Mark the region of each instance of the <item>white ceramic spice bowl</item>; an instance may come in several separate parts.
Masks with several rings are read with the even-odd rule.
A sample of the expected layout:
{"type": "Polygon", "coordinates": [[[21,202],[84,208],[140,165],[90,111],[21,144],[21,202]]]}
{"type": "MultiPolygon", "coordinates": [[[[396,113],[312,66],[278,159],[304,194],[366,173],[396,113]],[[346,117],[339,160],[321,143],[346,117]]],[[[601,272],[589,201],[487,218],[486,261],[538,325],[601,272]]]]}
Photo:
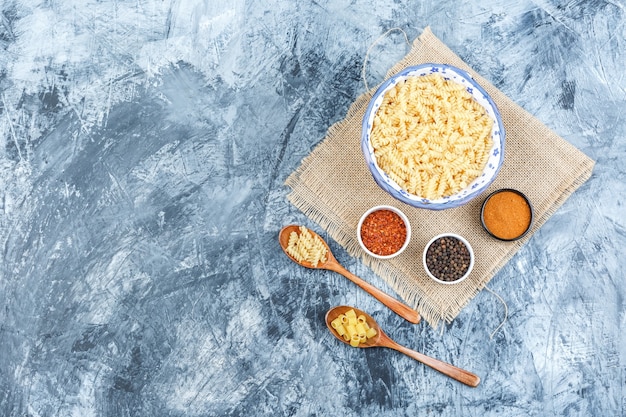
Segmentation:
{"type": "Polygon", "coordinates": [[[424,268],[428,276],[436,282],[441,284],[450,285],[457,284],[465,280],[469,276],[472,271],[474,264],[474,253],[472,247],[468,241],[463,237],[457,234],[453,233],[444,233],[436,236],[431,239],[426,245],[424,249],[422,259],[424,268]],[[458,279],[453,281],[446,281],[439,279],[432,274],[429,270],[426,259],[428,249],[435,241],[442,237],[450,237],[455,238],[462,242],[467,248],[470,256],[470,263],[468,268],[464,275],[458,279]]]}
{"type": "Polygon", "coordinates": [[[399,209],[395,207],[387,205],[378,205],[367,210],[360,218],[357,228],[357,237],[360,247],[369,255],[378,259],[391,259],[401,254],[408,246],[411,238],[411,226],[408,217],[399,209]],[[380,210],[388,210],[397,214],[405,224],[407,233],[405,242],[397,252],[389,255],[379,255],[369,250],[363,242],[361,235],[361,229],[364,221],[370,214],[380,210]]]}

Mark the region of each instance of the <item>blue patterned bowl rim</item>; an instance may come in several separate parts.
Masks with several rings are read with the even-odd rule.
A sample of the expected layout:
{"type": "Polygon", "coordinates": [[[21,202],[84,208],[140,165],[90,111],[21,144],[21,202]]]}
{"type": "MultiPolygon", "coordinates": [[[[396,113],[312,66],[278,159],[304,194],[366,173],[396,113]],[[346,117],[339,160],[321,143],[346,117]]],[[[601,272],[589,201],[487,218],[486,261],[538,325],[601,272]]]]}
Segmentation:
{"type": "Polygon", "coordinates": [[[367,165],[376,183],[384,190],[396,199],[414,207],[437,210],[459,207],[467,203],[482,193],[495,179],[504,161],[505,131],[500,114],[493,100],[483,88],[465,71],[451,65],[443,64],[428,63],[420,65],[408,67],[383,82],[371,98],[363,119],[362,126],[361,147],[367,165]],[[483,106],[494,121],[492,132],[493,145],[490,151],[490,155],[483,173],[465,188],[454,195],[434,200],[411,194],[404,190],[382,170],[378,167],[369,138],[374,117],[383,100],[384,94],[398,83],[411,77],[428,75],[433,73],[437,73],[452,81],[465,85],[467,90],[479,104],[483,106]]]}

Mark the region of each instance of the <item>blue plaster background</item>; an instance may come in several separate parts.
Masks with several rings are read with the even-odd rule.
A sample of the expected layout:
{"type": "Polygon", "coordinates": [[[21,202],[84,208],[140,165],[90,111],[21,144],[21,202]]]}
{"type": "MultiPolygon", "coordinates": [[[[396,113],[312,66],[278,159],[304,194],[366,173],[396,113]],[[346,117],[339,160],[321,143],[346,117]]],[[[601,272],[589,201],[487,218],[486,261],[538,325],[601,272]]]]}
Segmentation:
{"type": "MultiPolygon", "coordinates": [[[[626,236],[625,104],[626,14],[624,0],[508,0],[455,2],[378,0],[334,1],[72,0],[3,0],[0,10],[0,416],[71,416],[613,416],[626,415],[626,286],[624,280],[626,236]],[[368,47],[386,30],[399,26],[412,41],[427,26],[470,65],[528,111],[597,162],[592,178],[577,191],[489,284],[508,304],[508,322],[490,339],[504,315],[504,306],[490,293],[483,290],[453,322],[436,331],[425,324],[409,325],[337,273],[300,269],[281,253],[276,238],[282,225],[297,222],[321,231],[286,200],[285,179],[365,89],[361,71],[368,47]],[[393,338],[407,346],[477,373],[483,379],[478,389],[467,388],[391,349],[356,350],[340,344],[328,334],[322,319],[328,307],[350,303],[371,312],[393,338]]],[[[375,85],[409,49],[397,31],[373,46],[366,70],[368,84],[375,85]]],[[[337,259],[354,273],[391,293],[384,282],[329,239],[337,259]]]]}

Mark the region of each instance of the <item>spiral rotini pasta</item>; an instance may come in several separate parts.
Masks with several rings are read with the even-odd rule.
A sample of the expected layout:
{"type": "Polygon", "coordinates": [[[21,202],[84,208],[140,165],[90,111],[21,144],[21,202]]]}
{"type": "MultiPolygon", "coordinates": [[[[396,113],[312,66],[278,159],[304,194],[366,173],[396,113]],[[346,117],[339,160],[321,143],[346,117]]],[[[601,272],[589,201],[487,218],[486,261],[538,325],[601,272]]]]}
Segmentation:
{"type": "Polygon", "coordinates": [[[304,226],[300,226],[299,229],[300,233],[293,231],[290,233],[288,243],[286,250],[291,256],[299,262],[305,261],[311,263],[313,267],[317,267],[319,262],[325,263],[327,259],[326,255],[327,251],[326,247],[319,237],[312,235],[308,229],[304,226]]]}
{"type": "Polygon", "coordinates": [[[484,108],[474,100],[463,85],[444,79],[439,73],[418,77],[410,77],[399,83],[387,92],[374,118],[370,139],[378,166],[403,189],[412,194],[432,200],[452,195],[466,187],[481,174],[488,159],[492,143],[491,136],[493,121],[484,108]]]}

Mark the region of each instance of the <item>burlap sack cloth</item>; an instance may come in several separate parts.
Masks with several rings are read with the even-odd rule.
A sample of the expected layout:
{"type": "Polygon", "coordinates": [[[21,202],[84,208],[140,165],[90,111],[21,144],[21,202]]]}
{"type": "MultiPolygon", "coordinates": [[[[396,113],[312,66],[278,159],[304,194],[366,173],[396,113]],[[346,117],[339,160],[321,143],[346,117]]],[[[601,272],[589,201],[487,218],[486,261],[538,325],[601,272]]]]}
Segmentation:
{"type": "Polygon", "coordinates": [[[390,285],[407,304],[415,308],[430,325],[436,328],[441,321],[451,322],[477,293],[484,288],[494,275],[578,187],[591,176],[594,162],[553,132],[475,72],[426,28],[414,42],[409,53],[388,72],[387,78],[408,66],[431,62],[450,64],[465,70],[490,94],[500,111],[506,132],[505,159],[501,170],[494,182],[485,193],[459,208],[436,211],[414,208],[391,197],[377,186],[366,166],[360,147],[362,117],[375,88],[358,97],[349,110],[346,118],[331,127],[325,138],[287,179],[285,184],[291,188],[288,199],[321,227],[352,256],[359,258],[390,285]],[[412,225],[412,240],[403,254],[391,260],[380,261],[365,254],[359,246],[356,236],[356,227],[361,216],[368,208],[382,204],[397,206],[406,213],[412,225]],[[527,194],[536,212],[532,231],[524,238],[515,242],[501,242],[487,235],[480,223],[480,208],[485,196],[497,188],[515,188],[527,194]],[[475,266],[469,278],[456,285],[441,285],[429,279],[422,266],[422,251],[431,237],[444,232],[454,232],[467,238],[475,251],[475,266]]]}

